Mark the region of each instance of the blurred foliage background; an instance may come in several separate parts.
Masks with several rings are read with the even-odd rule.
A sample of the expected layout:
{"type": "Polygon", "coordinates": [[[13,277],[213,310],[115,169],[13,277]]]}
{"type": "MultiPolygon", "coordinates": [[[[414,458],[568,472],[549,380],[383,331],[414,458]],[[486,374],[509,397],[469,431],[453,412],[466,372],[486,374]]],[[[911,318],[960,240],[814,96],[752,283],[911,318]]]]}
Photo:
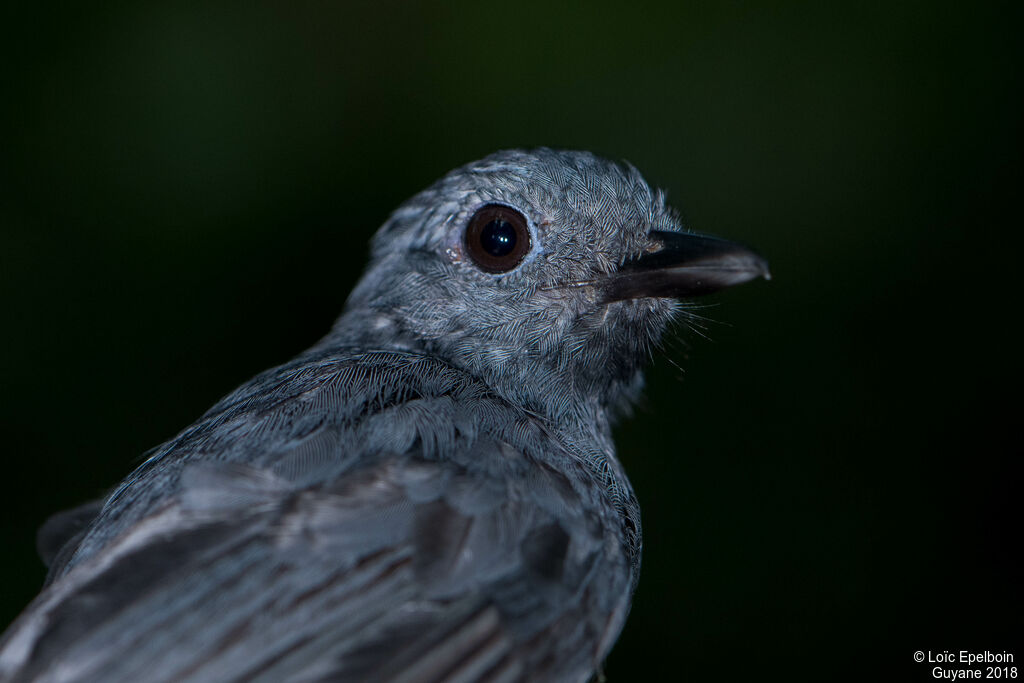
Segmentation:
{"type": "Polygon", "coordinates": [[[500,148],[542,145],[584,149],[632,162],[682,210],[692,228],[753,244],[771,260],[774,277],[711,300],[707,338],[682,330],[650,371],[647,402],[617,430],[620,453],[644,507],[644,567],[632,614],[606,668],[609,681],[747,677],[781,670],[794,680],[901,672],[918,681],[931,675],[911,660],[914,650],[1022,649],[1020,479],[1019,186],[1021,3],[726,2],[722,3],[424,3],[392,2],[13,3],[0,11],[4,59],[3,151],[0,160],[3,499],[0,625],[10,622],[37,592],[45,572],[34,552],[34,531],[49,513],[98,496],[129,472],[143,451],[173,435],[239,382],[307,347],[328,329],[365,262],[367,239],[395,206],[451,168],[500,148]]]}

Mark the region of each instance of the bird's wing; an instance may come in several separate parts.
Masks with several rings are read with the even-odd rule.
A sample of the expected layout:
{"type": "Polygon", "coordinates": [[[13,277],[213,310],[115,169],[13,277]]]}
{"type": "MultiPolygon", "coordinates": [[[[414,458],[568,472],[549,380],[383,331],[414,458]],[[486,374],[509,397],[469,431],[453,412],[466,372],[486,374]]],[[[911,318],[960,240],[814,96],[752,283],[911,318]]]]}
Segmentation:
{"type": "MultiPolygon", "coordinates": [[[[15,681],[318,681],[585,680],[624,619],[630,581],[621,552],[608,542],[606,524],[580,504],[578,493],[563,475],[544,466],[522,468],[520,476],[497,478],[449,461],[404,456],[379,457],[333,483],[302,488],[266,470],[228,463],[187,465],[178,492],[94,555],[50,585],[13,625],[0,645],[0,679],[15,681]],[[594,576],[620,575],[624,585],[597,585],[594,576]],[[623,565],[608,572],[607,563],[623,565]]],[[[474,444],[481,460],[524,457],[501,442],[480,438],[474,444]]]]}

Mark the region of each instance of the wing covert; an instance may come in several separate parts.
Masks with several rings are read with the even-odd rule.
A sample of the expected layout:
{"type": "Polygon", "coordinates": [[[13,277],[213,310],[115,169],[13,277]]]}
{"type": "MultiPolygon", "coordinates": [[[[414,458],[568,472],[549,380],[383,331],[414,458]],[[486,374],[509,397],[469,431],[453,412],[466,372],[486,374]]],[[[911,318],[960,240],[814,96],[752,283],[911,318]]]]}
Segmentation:
{"type": "Polygon", "coordinates": [[[562,680],[572,671],[590,671],[600,653],[585,651],[544,663],[546,633],[583,621],[578,636],[560,631],[558,641],[598,642],[591,631],[603,630],[617,606],[590,604],[608,592],[589,583],[598,564],[625,560],[608,549],[601,523],[590,515],[564,476],[545,466],[530,467],[528,478],[486,476],[489,458],[525,456],[492,439],[479,438],[463,457],[442,460],[386,453],[329,483],[302,486],[271,471],[232,463],[195,463],[183,468],[177,495],[47,589],[18,621],[0,650],[0,670],[16,680],[154,680],[153,671],[168,681],[198,681],[261,677],[270,680],[459,680],[472,673],[472,680],[516,680],[527,670],[532,680],[562,680]],[[582,614],[603,615],[591,625],[582,614]]]}

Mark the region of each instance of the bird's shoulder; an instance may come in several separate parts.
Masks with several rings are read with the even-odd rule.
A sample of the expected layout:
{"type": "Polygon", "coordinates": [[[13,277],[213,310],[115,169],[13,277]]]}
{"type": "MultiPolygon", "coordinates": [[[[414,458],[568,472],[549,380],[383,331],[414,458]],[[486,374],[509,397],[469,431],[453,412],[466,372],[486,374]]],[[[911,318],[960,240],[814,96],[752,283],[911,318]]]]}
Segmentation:
{"type": "Polygon", "coordinates": [[[580,445],[523,408],[507,402],[473,377],[434,358],[405,352],[335,351],[310,354],[261,374],[220,401],[195,423],[158,449],[112,495],[72,552],[62,552],[51,583],[8,633],[0,649],[0,671],[31,678],[70,664],[80,679],[138,680],[153,671],[167,672],[168,680],[219,680],[258,671],[275,679],[385,680],[414,672],[414,680],[446,680],[478,669],[500,679],[562,680],[585,677],[603,656],[624,621],[636,567],[623,540],[620,512],[580,445]]]}
{"type": "Polygon", "coordinates": [[[536,459],[561,466],[563,452],[576,447],[556,429],[552,429],[542,417],[500,397],[479,379],[436,358],[411,352],[330,349],[310,352],[286,364],[260,374],[219,401],[198,420],[151,453],[147,460],[126,478],[105,503],[104,515],[134,507],[146,507],[176,490],[183,467],[196,462],[230,462],[262,469],[297,485],[321,484],[342,477],[353,468],[387,454],[409,454],[428,460],[450,460],[481,471],[496,467],[499,475],[506,478],[536,459]],[[482,436],[506,443],[526,457],[516,462],[477,445],[482,436]]]}
{"type": "Polygon", "coordinates": [[[447,680],[473,668],[499,679],[563,680],[589,672],[621,625],[631,582],[629,565],[614,538],[615,523],[584,485],[487,432],[477,432],[457,456],[444,457],[416,448],[361,459],[340,475],[310,484],[264,467],[228,461],[192,460],[181,466],[177,487],[123,532],[52,585],[23,616],[0,651],[0,668],[30,677],[47,673],[62,662],[72,663],[81,679],[136,680],[153,671],[165,672],[168,680],[186,680],[191,673],[209,681],[256,671],[277,678],[330,676],[334,680],[389,680],[392,675],[415,673],[413,680],[447,680]]]}

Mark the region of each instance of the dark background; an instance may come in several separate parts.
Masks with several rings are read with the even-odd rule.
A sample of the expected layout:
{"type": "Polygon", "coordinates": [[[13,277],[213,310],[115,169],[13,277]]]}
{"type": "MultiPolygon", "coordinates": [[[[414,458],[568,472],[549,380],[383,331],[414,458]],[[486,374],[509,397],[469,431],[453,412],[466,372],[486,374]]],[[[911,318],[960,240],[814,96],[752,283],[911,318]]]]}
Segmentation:
{"type": "Polygon", "coordinates": [[[784,673],[796,681],[862,675],[930,681],[930,665],[911,662],[914,650],[1008,649],[1022,662],[1020,415],[1019,248],[1020,84],[1021,3],[582,3],[265,3],[180,3],[26,4],[1,10],[5,78],[0,176],[3,452],[0,626],[12,620],[37,591],[45,573],[34,552],[34,531],[49,513],[97,496],[129,472],[142,452],[171,436],[242,380],[297,353],[325,332],[363,268],[367,239],[395,206],[448,170],[500,148],[544,145],[587,150],[632,162],[686,214],[690,227],[753,244],[770,259],[775,277],[715,297],[706,339],[683,331],[650,370],[647,400],[617,432],[620,453],[644,508],[644,567],[632,614],[606,665],[608,680],[738,679],[784,673]]]}

